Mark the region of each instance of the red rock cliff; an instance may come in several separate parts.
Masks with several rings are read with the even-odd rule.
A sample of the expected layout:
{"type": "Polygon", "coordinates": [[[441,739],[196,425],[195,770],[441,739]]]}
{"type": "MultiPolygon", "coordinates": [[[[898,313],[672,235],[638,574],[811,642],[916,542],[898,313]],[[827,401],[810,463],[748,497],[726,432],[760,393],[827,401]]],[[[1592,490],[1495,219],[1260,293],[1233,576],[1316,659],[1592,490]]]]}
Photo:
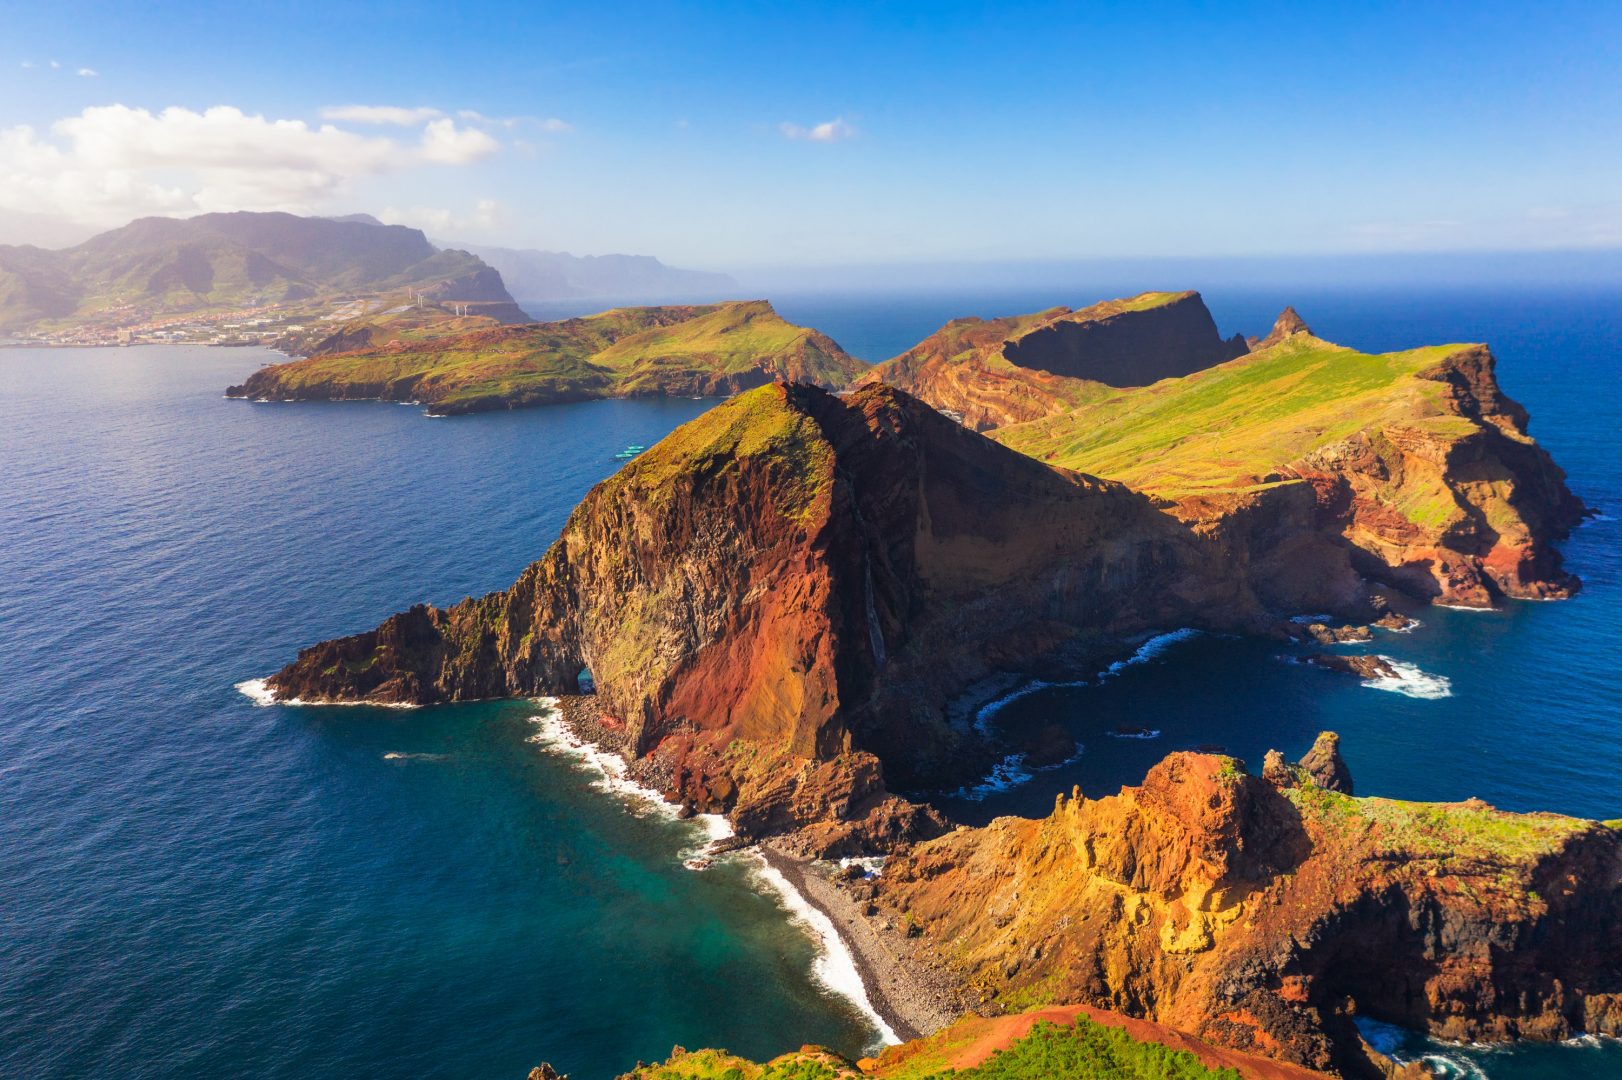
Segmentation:
{"type": "Polygon", "coordinates": [[[1349,1017],[1365,1015],[1454,1039],[1563,1038],[1577,1031],[1622,1033],[1622,834],[1611,826],[1548,815],[1507,815],[1480,803],[1418,804],[1354,798],[1317,787],[1305,770],[1278,766],[1275,783],[1249,775],[1232,759],[1177,752],[1150,771],[1142,785],[1099,800],[1061,797],[1047,820],[1000,819],[984,829],[960,829],[890,861],[879,883],[879,901],[918,920],[946,960],[995,997],[1084,1002],[1161,1022],[1218,1044],[1353,1076],[1373,1074],[1349,1017]]]}

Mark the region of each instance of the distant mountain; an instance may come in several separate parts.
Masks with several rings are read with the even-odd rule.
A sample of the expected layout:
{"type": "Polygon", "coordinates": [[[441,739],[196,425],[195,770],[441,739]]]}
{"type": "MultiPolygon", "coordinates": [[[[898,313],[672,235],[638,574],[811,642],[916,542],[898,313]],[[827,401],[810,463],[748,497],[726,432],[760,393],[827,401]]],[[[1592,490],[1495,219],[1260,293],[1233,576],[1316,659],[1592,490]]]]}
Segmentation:
{"type": "Polygon", "coordinates": [[[413,300],[460,305],[501,322],[527,322],[494,269],[467,251],[437,250],[418,229],[383,225],[363,214],[340,219],[301,217],[288,213],[240,213],[206,214],[188,219],[143,218],[70,248],[53,251],[30,246],[0,246],[0,329],[51,328],[88,324],[100,327],[137,327],[172,315],[251,308],[317,308],[325,301],[398,292],[413,300]]]}
{"type": "Polygon", "coordinates": [[[613,254],[594,256],[577,256],[560,252],[455,244],[481,258],[499,271],[513,295],[527,302],[580,298],[606,298],[621,301],[652,301],[724,299],[735,295],[739,283],[726,274],[669,267],[653,256],[613,254]]]}

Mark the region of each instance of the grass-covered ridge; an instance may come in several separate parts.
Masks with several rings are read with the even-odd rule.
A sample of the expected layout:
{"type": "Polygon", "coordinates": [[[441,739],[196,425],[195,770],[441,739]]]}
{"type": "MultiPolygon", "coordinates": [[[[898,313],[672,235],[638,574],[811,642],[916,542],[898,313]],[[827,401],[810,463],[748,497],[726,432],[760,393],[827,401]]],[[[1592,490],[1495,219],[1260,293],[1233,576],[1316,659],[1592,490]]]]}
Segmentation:
{"type": "MultiPolygon", "coordinates": [[[[1378,355],[1361,353],[1300,333],[1267,348],[1201,372],[1139,388],[1108,390],[1064,415],[1009,427],[994,433],[1001,442],[1041,460],[1125,482],[1145,490],[1170,496],[1259,485],[1278,479],[1276,471],[1312,451],[1348,437],[1387,418],[1436,435],[1468,435],[1472,425],[1445,407],[1445,384],[1419,376],[1466,346],[1446,345],[1378,355]]],[[[1412,507],[1415,516],[1446,512],[1444,507],[1412,507]]]]}
{"type": "Polygon", "coordinates": [[[1475,800],[1458,803],[1433,803],[1344,795],[1312,785],[1284,789],[1284,793],[1306,817],[1312,818],[1328,829],[1350,833],[1382,850],[1403,853],[1406,857],[1479,863],[1501,863],[1530,860],[1556,853],[1575,836],[1595,826],[1591,821],[1550,813],[1510,813],[1475,800]]]}
{"type": "Polygon", "coordinates": [[[245,387],[245,395],[295,399],[325,397],[421,400],[437,412],[459,412],[613,396],[723,394],[773,379],[809,382],[832,388],[843,388],[867,369],[822,333],[785,322],[765,300],[711,305],[626,308],[561,321],[410,340],[278,365],[258,373],[245,387]]]}
{"type": "Polygon", "coordinates": [[[784,1055],[762,1066],[719,1050],[679,1051],[662,1064],[644,1066],[626,1074],[620,1080],[847,1080],[867,1076],[883,1080],[1160,1080],[1243,1080],[1239,1070],[1209,1067],[1193,1053],[1136,1039],[1122,1029],[1079,1017],[1072,1023],[1037,1022],[1025,1035],[973,1065],[956,1069],[948,1063],[970,1048],[984,1023],[961,1022],[929,1039],[889,1050],[875,1061],[864,1062],[861,1070],[833,1054],[808,1049],[784,1055]]]}

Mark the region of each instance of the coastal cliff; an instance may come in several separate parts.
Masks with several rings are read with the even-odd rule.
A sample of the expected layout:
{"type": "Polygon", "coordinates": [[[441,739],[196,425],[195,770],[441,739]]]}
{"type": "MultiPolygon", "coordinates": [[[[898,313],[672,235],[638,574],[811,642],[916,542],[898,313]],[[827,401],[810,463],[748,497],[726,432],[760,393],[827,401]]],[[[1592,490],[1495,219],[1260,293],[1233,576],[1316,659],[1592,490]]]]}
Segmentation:
{"type": "Polygon", "coordinates": [[[366,633],[313,646],[268,681],[277,700],[429,703],[504,696],[575,693],[589,671],[601,713],[624,731],[632,758],[664,756],[672,795],[703,809],[727,810],[750,833],[776,832],[810,820],[842,819],[853,802],[870,805],[888,782],[907,789],[972,778],[989,762],[972,733],[947,721],[945,705],[986,675],[1054,653],[1106,653],[1127,636],[1169,626],[1244,627],[1261,616],[1246,583],[1221,564],[1220,553],[1128,488],[1044,465],[970,432],[895,389],[872,385],[844,399],[807,386],[772,385],[742,395],[685,425],[592,491],[568,521],[555,545],[508,590],[440,609],[418,605],[366,633]],[[829,799],[800,790],[798,767],[809,790],[850,793],[829,799]]]}
{"type": "MultiPolygon", "coordinates": [[[[1555,543],[1583,518],[1583,505],[1566,487],[1564,474],[1528,433],[1528,413],[1499,389],[1492,353],[1483,345],[1443,345],[1381,355],[1364,354],[1315,338],[1292,308],[1250,354],[1200,372],[1144,388],[1106,391],[1060,415],[998,429],[992,437],[1042,460],[1122,481],[1162,500],[1169,514],[1218,539],[1251,532],[1254,521],[1304,513],[1294,543],[1311,545],[1310,558],[1289,558],[1280,573],[1319,578],[1361,576],[1385,582],[1418,597],[1464,606],[1489,606],[1496,596],[1543,599],[1570,595],[1580,584],[1563,570],[1555,543]]],[[[1242,536],[1236,547],[1255,550],[1242,536]]]]}
{"type": "Polygon", "coordinates": [[[1242,355],[1247,349],[1242,337],[1223,341],[1205,304],[1197,292],[1153,292],[1126,299],[1101,302],[1077,311],[1061,307],[1030,315],[994,319],[964,318],[952,321],[908,351],[876,367],[865,381],[883,381],[961,419],[966,426],[979,431],[1059,414],[1096,396],[1103,387],[1133,387],[1182,376],[1242,355]]]}
{"type": "Polygon", "coordinates": [[[1430,804],[1352,797],[1319,786],[1305,768],[1272,769],[1273,780],[1252,776],[1233,758],[1175,752],[1150,771],[1141,785],[1098,800],[1061,796],[1046,820],[999,819],[983,829],[959,829],[891,860],[873,888],[878,904],[914,920],[945,961],[996,1001],[1081,1002],[1151,1019],[1217,1044],[1351,1077],[1382,1075],[1351,1021],[1362,1015],[1455,1040],[1560,1039],[1578,1032],[1622,1034],[1622,835],[1615,826],[1546,814],[1507,814],[1479,802],[1430,804]]]}
{"type": "Polygon", "coordinates": [[[459,333],[455,324],[400,328],[395,321],[358,323],[308,345],[308,358],[265,367],[226,391],[229,396],[268,400],[378,400],[423,402],[430,414],[447,415],[612,397],[647,396],[725,396],[777,380],[842,388],[868,369],[824,334],[785,322],[765,300],[712,305],[625,308],[557,322],[505,327],[476,326],[459,333]]]}

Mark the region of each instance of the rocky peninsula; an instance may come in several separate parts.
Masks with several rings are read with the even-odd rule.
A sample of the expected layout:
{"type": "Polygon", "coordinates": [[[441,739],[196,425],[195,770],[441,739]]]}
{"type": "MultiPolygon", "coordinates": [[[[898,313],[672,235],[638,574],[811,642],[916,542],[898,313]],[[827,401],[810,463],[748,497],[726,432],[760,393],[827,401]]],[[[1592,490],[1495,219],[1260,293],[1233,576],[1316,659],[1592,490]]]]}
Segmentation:
{"type": "Polygon", "coordinates": [[[228,396],[265,400],[377,400],[423,403],[431,415],[446,415],[626,396],[726,396],[779,379],[841,389],[868,369],[824,334],[785,322],[765,300],[704,305],[626,308],[555,322],[448,332],[443,325],[403,332],[396,325],[357,324],[312,345],[305,359],[267,366],[227,391],[228,396]]]}
{"type": "MultiPolygon", "coordinates": [[[[1269,754],[1259,776],[1224,755],[1173,753],[1138,786],[1101,800],[1060,796],[1051,817],[957,829],[926,802],[895,793],[940,790],[984,774],[995,752],[972,721],[976,702],[1023,675],[1091,672],[1158,630],[1180,627],[1335,642],[1360,636],[1356,623],[1402,624],[1369,597],[1370,580],[1423,600],[1485,605],[1498,597],[1562,597],[1576,588],[1552,545],[1583,513],[1551,459],[1526,433],[1526,414],[1497,388],[1490,352],[1472,345],[1370,357],[1318,341],[1291,311],[1252,350],[1143,387],[1088,382],[1087,400],[1056,416],[981,434],[906,392],[876,381],[845,395],[782,381],[747,391],[693,420],[591,491],[547,552],[509,589],[442,609],[419,605],[366,632],[312,646],[266,682],[275,701],[421,704],[509,696],[573,694],[572,721],[625,754],[633,774],[688,810],[727,814],[743,843],[771,840],[775,859],[891,854],[877,881],[804,885],[862,953],[873,996],[914,1002],[889,1014],[922,1035],[959,1001],[985,1013],[1085,1004],[1179,1031],[1205,1045],[1344,1076],[1390,1075],[1351,1023],[1364,1015],[1455,1038],[1562,1038],[1574,1031],[1622,1032],[1622,839],[1613,823],[1356,797],[1336,740],[1326,734],[1298,766],[1269,754]],[[1065,467],[1094,454],[1109,480],[1065,467]],[[1324,612],[1334,622],[1291,623],[1297,612],[1324,612]]],[[[1147,317],[1190,300],[1126,311],[1147,317]]]]}

